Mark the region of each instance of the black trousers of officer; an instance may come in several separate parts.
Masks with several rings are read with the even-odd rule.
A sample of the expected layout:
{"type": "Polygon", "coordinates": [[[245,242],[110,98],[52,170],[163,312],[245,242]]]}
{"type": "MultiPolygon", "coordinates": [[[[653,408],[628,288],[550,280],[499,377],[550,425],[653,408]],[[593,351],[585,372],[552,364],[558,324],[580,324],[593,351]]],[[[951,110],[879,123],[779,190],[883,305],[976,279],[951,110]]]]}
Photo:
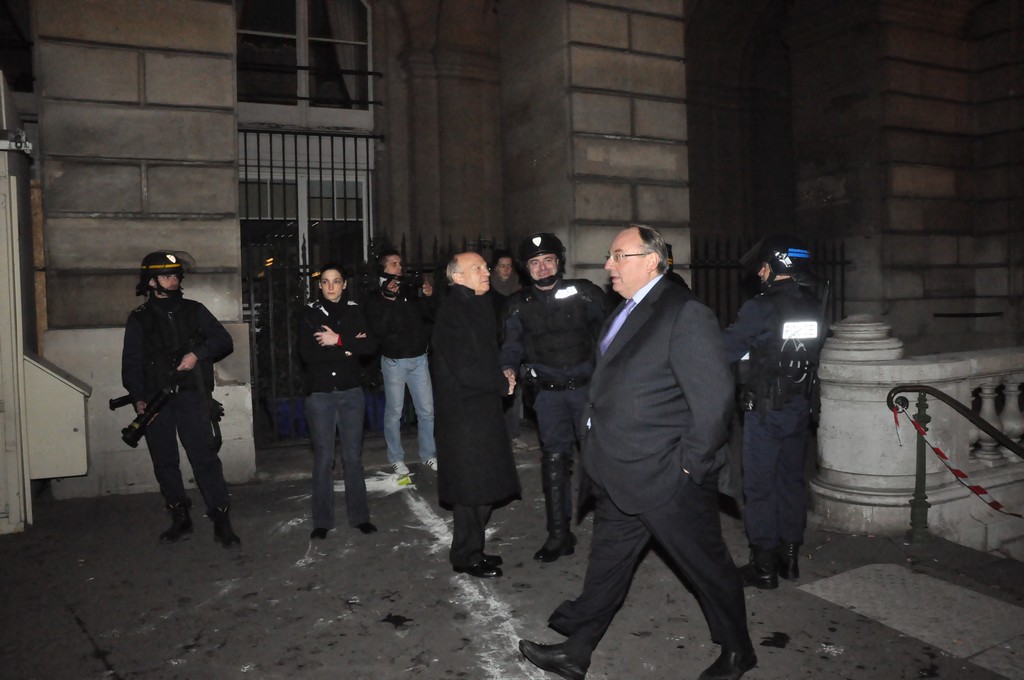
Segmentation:
{"type": "Polygon", "coordinates": [[[685,474],[672,498],[661,506],[639,515],[628,515],[618,509],[604,490],[590,479],[589,484],[596,503],[592,539],[583,591],[577,599],[564,601],[549,617],[549,626],[569,638],[564,643],[566,653],[575,661],[586,663],[624,601],[643,550],[652,538],[663,548],[671,567],[684,575],[693,587],[709,626],[712,639],[728,650],[742,653],[752,649],[747,627],[745,603],[740,576],[722,536],[717,499],[717,477],[712,475],[700,486],[685,474]]]}
{"type": "MultiPolygon", "coordinates": [[[[562,498],[562,512],[567,521],[572,518],[572,510],[570,468],[579,435],[580,422],[587,397],[586,386],[577,389],[551,390],[540,389],[533,406],[537,415],[538,432],[543,458],[542,463],[544,482],[558,484],[561,488],[558,496],[562,498]]],[[[554,512],[554,507],[548,510],[554,512]]]]}
{"type": "Polygon", "coordinates": [[[189,502],[184,486],[180,466],[180,455],[177,441],[179,437],[184,447],[196,481],[207,507],[208,512],[229,507],[229,497],[221,462],[215,451],[210,419],[210,402],[207,397],[193,390],[184,390],[171,397],[147,429],[146,440],[154,467],[154,472],[166,504],[171,505],[189,502]]]}
{"type": "Polygon", "coordinates": [[[742,458],[743,468],[744,514],[746,531],[750,545],[767,550],[775,549],[781,542],[802,544],[806,522],[806,489],[804,479],[805,453],[809,424],[809,401],[802,395],[787,398],[780,410],[753,410],[745,413],[742,458]]]}

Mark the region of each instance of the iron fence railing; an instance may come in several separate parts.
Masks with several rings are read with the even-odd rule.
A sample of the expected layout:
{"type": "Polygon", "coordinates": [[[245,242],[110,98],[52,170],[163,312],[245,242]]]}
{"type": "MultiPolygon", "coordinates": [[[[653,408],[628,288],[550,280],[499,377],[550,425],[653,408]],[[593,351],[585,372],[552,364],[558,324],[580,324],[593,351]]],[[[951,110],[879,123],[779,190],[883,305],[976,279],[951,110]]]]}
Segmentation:
{"type": "Polygon", "coordinates": [[[289,132],[260,130],[239,130],[239,212],[242,242],[243,319],[249,323],[252,386],[254,398],[254,429],[258,444],[306,436],[301,408],[303,390],[302,373],[296,349],[298,327],[302,310],[316,292],[310,278],[314,268],[326,262],[339,262],[350,278],[363,273],[373,230],[374,181],[373,158],[375,136],[366,134],[289,132]]]}
{"type": "MultiPolygon", "coordinates": [[[[744,301],[757,294],[759,283],[755,274],[740,263],[741,258],[758,242],[757,238],[713,235],[692,237],[691,260],[688,266],[694,291],[716,314],[723,327],[735,321],[738,310],[744,301]]],[[[814,263],[813,269],[817,276],[830,282],[829,293],[829,321],[834,322],[845,317],[846,269],[852,262],[846,259],[844,242],[840,241],[809,241],[814,263]]]]}

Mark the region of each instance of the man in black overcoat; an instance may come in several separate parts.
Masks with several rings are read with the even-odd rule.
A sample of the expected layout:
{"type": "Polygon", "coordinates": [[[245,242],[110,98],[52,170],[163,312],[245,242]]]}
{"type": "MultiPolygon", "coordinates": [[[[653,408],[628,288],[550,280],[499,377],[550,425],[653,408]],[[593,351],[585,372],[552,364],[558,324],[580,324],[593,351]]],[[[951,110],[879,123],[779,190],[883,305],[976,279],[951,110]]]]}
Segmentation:
{"type": "Polygon", "coordinates": [[[438,311],[432,337],[434,390],[439,502],[454,511],[453,538],[449,556],[454,571],[482,578],[492,578],[502,575],[500,556],[484,554],[485,527],[494,507],[520,496],[520,487],[514,459],[504,420],[502,397],[512,393],[516,381],[503,375],[498,358],[496,320],[492,301],[485,295],[490,288],[487,264],[477,253],[459,253],[449,262],[446,273],[451,289],[438,311]]]}

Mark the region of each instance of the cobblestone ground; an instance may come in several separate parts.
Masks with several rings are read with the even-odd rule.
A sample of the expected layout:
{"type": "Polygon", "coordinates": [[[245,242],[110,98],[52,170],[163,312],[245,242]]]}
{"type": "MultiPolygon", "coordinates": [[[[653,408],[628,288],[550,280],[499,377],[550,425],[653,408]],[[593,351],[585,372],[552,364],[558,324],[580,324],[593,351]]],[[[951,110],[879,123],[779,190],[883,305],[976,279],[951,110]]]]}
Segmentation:
{"type": "MultiPolygon", "coordinates": [[[[437,506],[433,473],[412,464],[414,486],[399,487],[376,467],[368,470],[373,520],[381,530],[368,536],[342,526],[322,542],[309,542],[309,480],[287,478],[233,487],[233,523],[243,542],[240,550],[228,551],[213,542],[211,522],[195,513],[196,533],[190,541],[160,546],[155,537],[168,523],[157,494],[36,502],[35,524],[23,534],[0,537],[0,558],[6,570],[0,608],[0,678],[15,680],[183,679],[337,679],[466,678],[491,680],[555,678],[525,663],[515,647],[520,636],[549,643],[561,639],[544,625],[550,610],[580,589],[590,537],[590,517],[578,525],[578,553],[548,565],[530,559],[543,540],[543,511],[536,449],[518,454],[525,498],[493,513],[488,551],[505,557],[505,576],[487,582],[452,573],[446,558],[451,515],[437,506]]],[[[836,678],[887,680],[897,678],[996,678],[1003,677],[786,583],[775,592],[747,591],[748,616],[760,663],[747,679],[836,678]]],[[[694,678],[718,655],[695,599],[652,549],[640,565],[630,595],[594,657],[588,679],[694,678]]],[[[804,549],[802,585],[875,562],[903,565],[950,580],[969,578],[968,586],[1012,604],[1021,604],[1021,565],[944,544],[921,556],[897,540],[842,536],[811,531],[804,549]]],[[[741,522],[723,514],[726,536],[738,561],[746,557],[741,522]]],[[[339,521],[344,522],[343,491],[339,493],[339,521]]]]}

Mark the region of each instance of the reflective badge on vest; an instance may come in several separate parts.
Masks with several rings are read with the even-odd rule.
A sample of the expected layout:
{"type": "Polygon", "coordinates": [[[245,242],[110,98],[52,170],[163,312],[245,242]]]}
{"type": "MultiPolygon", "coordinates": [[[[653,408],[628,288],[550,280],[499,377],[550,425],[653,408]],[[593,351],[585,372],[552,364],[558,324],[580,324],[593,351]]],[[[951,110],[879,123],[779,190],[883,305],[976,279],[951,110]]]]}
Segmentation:
{"type": "Polygon", "coordinates": [[[816,342],[818,338],[818,322],[813,320],[799,320],[782,323],[782,343],[779,367],[781,373],[795,384],[800,384],[806,381],[811,374],[811,368],[814,358],[812,354],[816,348],[816,342]],[[814,341],[814,346],[808,347],[806,341],[814,341]]]}
{"type": "Polygon", "coordinates": [[[782,330],[782,340],[795,339],[799,339],[803,340],[810,339],[816,339],[818,336],[818,325],[817,321],[812,320],[810,321],[793,321],[784,323],[782,330]]]}
{"type": "Polygon", "coordinates": [[[562,299],[570,297],[577,294],[578,292],[574,285],[569,287],[556,291],[555,295],[555,299],[562,299]]]}

